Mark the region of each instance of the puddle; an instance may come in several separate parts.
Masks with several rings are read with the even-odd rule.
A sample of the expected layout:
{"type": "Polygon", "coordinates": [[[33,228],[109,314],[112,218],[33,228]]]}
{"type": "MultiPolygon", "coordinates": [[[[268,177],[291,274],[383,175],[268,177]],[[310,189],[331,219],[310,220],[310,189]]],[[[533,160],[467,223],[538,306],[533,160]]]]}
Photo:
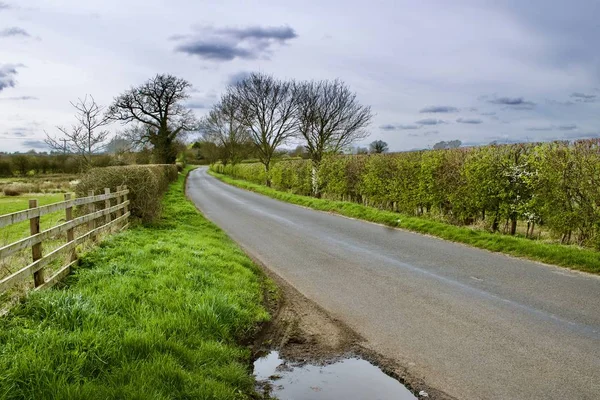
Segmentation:
{"type": "Polygon", "coordinates": [[[328,365],[294,364],[281,359],[277,351],[273,351],[266,356],[258,359],[254,362],[254,371],[257,381],[270,384],[272,388],[270,395],[280,400],[319,399],[346,399],[350,400],[367,399],[389,399],[400,400],[417,399],[412,393],[396,380],[386,375],[377,367],[365,360],[357,358],[347,358],[328,365]]]}

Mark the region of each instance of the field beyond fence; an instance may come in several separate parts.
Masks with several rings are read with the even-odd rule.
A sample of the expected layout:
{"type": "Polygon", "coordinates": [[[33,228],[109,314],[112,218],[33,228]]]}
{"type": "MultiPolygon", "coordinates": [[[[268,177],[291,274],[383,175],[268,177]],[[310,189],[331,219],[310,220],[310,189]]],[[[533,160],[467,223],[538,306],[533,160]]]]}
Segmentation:
{"type": "Polygon", "coordinates": [[[0,247],[0,262],[3,268],[0,272],[0,299],[14,298],[30,289],[38,290],[53,286],[68,274],[77,261],[77,247],[87,241],[96,241],[99,234],[116,229],[122,230],[127,227],[130,214],[128,207],[130,203],[127,197],[130,191],[124,186],[120,186],[112,193],[110,188],[104,189],[104,193],[95,195],[93,191],[88,192],[88,197],[71,198],[71,193],[64,194],[64,201],[40,206],[36,199],[29,199],[29,209],[0,216],[0,229],[27,221],[29,221],[29,236],[0,247]],[[59,212],[64,210],[64,221],[43,231],[40,228],[40,220],[43,216],[59,212]],[[44,243],[55,242],[59,236],[64,236],[65,243],[44,254],[44,243]],[[47,278],[48,267],[53,270],[53,274],[47,278]],[[32,281],[24,282],[32,277],[32,281]]]}

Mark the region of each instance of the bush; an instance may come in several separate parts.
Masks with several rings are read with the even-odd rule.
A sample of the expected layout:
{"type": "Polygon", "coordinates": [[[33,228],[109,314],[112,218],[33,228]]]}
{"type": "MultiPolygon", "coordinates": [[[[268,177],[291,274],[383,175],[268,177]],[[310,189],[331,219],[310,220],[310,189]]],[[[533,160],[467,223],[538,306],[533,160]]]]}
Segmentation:
{"type": "Polygon", "coordinates": [[[130,192],[128,196],[130,203],[129,208],[132,216],[139,218],[144,222],[150,222],[159,216],[161,208],[161,202],[162,196],[168,188],[169,184],[177,179],[178,174],[176,165],[159,165],[143,165],[117,166],[101,168],[94,168],[84,175],[75,190],[77,197],[86,197],[91,189],[96,194],[104,193],[104,188],[109,188],[114,192],[118,186],[126,185],[130,192]]]}

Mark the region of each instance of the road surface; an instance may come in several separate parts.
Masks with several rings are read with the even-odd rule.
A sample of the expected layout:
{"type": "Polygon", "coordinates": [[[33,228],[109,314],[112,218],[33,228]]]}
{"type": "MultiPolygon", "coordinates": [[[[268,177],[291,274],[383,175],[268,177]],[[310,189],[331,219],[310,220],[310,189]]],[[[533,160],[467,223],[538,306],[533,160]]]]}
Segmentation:
{"type": "Polygon", "coordinates": [[[368,347],[405,365],[411,375],[422,378],[428,385],[461,399],[600,399],[600,278],[476,249],[426,236],[299,207],[227,185],[208,175],[205,168],[194,170],[188,178],[187,193],[207,217],[223,229],[246,250],[312,300],[343,321],[365,338],[368,347]]]}

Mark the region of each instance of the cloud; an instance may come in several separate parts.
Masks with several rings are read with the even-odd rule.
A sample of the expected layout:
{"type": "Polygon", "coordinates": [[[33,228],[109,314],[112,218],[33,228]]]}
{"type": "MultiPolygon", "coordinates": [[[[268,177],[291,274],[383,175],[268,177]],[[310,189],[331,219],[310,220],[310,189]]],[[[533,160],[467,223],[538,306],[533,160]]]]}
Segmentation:
{"type": "Polygon", "coordinates": [[[485,116],[494,116],[498,113],[494,112],[482,112],[478,115],[485,116]]]}
{"type": "Polygon", "coordinates": [[[2,10],[11,9],[12,7],[12,6],[4,2],[1,2],[0,0],[0,11],[2,10]]]}
{"type": "Polygon", "coordinates": [[[530,110],[534,108],[536,104],[533,102],[524,100],[523,97],[497,97],[487,101],[489,103],[499,105],[504,105],[511,109],[518,110],[530,110]]]}
{"type": "Polygon", "coordinates": [[[401,124],[397,125],[389,124],[385,124],[380,126],[379,125],[379,129],[386,131],[401,130],[411,130],[420,129],[421,127],[420,125],[416,125],[408,124],[407,125],[401,124]]]}
{"type": "Polygon", "coordinates": [[[229,75],[227,82],[228,85],[236,85],[236,84],[250,76],[251,72],[245,71],[241,71],[236,73],[229,75]]]}
{"type": "Polygon", "coordinates": [[[536,131],[534,132],[541,131],[552,131],[554,128],[551,126],[545,126],[541,127],[529,127],[525,129],[528,131],[536,131]]]}
{"type": "Polygon", "coordinates": [[[24,101],[35,100],[39,100],[39,98],[34,96],[19,96],[15,97],[10,97],[0,98],[0,100],[9,101],[24,101]]]}
{"type": "Polygon", "coordinates": [[[408,136],[415,137],[426,137],[439,134],[439,131],[435,130],[431,130],[433,131],[427,131],[420,133],[409,133],[408,136]]]}
{"type": "Polygon", "coordinates": [[[169,39],[184,42],[175,47],[175,51],[197,56],[206,60],[221,62],[231,61],[237,58],[242,59],[256,59],[262,57],[267,59],[274,44],[283,45],[298,36],[292,27],[255,27],[243,28],[225,28],[217,29],[212,27],[202,28],[191,35],[174,35],[169,39]]]}
{"type": "Polygon", "coordinates": [[[458,123],[467,124],[480,124],[484,122],[480,119],[468,118],[459,118],[455,121],[458,123]]]}
{"type": "Polygon", "coordinates": [[[446,113],[459,112],[458,108],[450,106],[431,106],[424,108],[419,111],[421,113],[446,113]]]}
{"type": "Polygon", "coordinates": [[[17,65],[8,64],[0,65],[0,92],[5,89],[15,87],[16,83],[15,77],[17,73],[17,65]]]}
{"type": "Polygon", "coordinates": [[[21,141],[22,146],[32,149],[45,149],[43,150],[49,149],[48,145],[43,141],[39,140],[26,140],[22,142],[21,141]]]}
{"type": "Polygon", "coordinates": [[[594,94],[587,94],[579,92],[573,92],[570,96],[570,97],[575,99],[576,103],[577,102],[591,103],[596,101],[598,96],[594,94]]]}
{"type": "Polygon", "coordinates": [[[11,27],[0,31],[0,37],[11,37],[15,36],[30,37],[29,33],[23,29],[18,27],[11,27]]]}
{"type": "Polygon", "coordinates": [[[575,124],[566,124],[564,125],[559,125],[558,128],[559,130],[564,131],[569,131],[577,129],[577,125],[575,124]]]}
{"type": "Polygon", "coordinates": [[[546,103],[549,105],[562,106],[570,106],[575,105],[575,103],[571,101],[560,101],[548,99],[546,99],[546,103]]]}
{"type": "Polygon", "coordinates": [[[428,119],[424,119],[417,121],[416,120],[416,124],[423,125],[435,125],[444,124],[447,122],[439,119],[430,118],[426,118],[428,119]]]}

